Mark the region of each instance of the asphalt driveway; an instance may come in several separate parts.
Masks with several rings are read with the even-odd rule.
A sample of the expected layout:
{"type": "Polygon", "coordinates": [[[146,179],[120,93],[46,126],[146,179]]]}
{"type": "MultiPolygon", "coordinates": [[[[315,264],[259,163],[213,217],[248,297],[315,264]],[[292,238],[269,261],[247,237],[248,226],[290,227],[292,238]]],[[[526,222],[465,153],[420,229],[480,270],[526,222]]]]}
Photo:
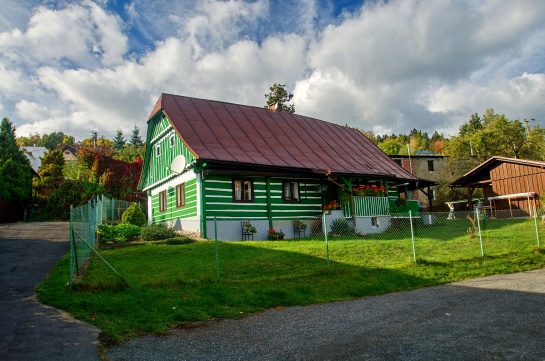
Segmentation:
{"type": "Polygon", "coordinates": [[[0,224],[0,360],[12,361],[19,360],[29,361],[34,360],[82,360],[98,360],[98,329],[82,322],[76,321],[64,312],[41,304],[35,297],[35,286],[43,279],[55,264],[69,249],[69,223],[38,222],[34,223],[0,224]]]}

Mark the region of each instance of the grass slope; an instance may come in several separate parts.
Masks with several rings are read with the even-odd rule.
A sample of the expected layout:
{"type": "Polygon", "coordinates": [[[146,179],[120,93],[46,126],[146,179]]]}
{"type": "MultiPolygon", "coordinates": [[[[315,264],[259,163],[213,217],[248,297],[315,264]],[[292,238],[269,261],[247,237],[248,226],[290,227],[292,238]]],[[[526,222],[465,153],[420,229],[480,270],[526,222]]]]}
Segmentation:
{"type": "MultiPolygon", "coordinates": [[[[235,318],[269,308],[344,300],[413,289],[492,274],[517,272],[545,266],[545,251],[536,247],[531,224],[514,223],[489,226],[484,242],[485,256],[481,256],[480,242],[478,238],[468,238],[464,224],[459,233],[453,232],[448,236],[438,228],[433,229],[438,235],[421,233],[415,241],[418,264],[415,265],[411,239],[402,234],[397,235],[395,240],[366,238],[360,239],[331,238],[328,245],[330,262],[328,266],[324,239],[290,241],[218,242],[219,280],[216,271],[216,243],[205,241],[183,245],[146,245],[101,251],[102,255],[127,281],[130,287],[124,287],[121,281],[98,258],[94,258],[85,279],[71,290],[66,286],[69,264],[68,256],[62,259],[38,288],[39,299],[46,304],[68,311],[77,318],[98,326],[109,341],[121,341],[147,332],[166,333],[171,327],[190,322],[229,317],[235,318]]],[[[374,238],[384,238],[383,234],[374,238]]]]}

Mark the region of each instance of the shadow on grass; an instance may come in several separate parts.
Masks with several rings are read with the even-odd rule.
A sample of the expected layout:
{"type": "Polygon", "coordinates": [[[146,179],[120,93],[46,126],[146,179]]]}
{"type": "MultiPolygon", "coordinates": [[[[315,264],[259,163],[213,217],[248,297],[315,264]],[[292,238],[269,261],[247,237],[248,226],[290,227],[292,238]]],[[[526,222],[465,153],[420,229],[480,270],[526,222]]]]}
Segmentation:
{"type": "Polygon", "coordinates": [[[101,254],[127,281],[131,287],[122,288],[118,279],[99,259],[94,258],[85,279],[72,292],[66,285],[69,263],[65,257],[38,287],[39,298],[43,302],[71,313],[77,318],[98,326],[109,340],[117,341],[150,332],[165,333],[171,327],[189,322],[209,320],[219,318],[238,318],[249,313],[260,312],[268,308],[329,302],[407,290],[489,274],[511,272],[535,268],[545,264],[542,251],[522,257],[518,255],[504,259],[474,259],[451,263],[420,261],[419,265],[408,265],[398,269],[364,266],[358,259],[362,257],[359,250],[353,250],[350,242],[334,244],[335,256],[327,266],[323,242],[219,242],[217,264],[215,243],[206,241],[193,244],[172,246],[164,245],[148,245],[105,251],[101,254]]]}

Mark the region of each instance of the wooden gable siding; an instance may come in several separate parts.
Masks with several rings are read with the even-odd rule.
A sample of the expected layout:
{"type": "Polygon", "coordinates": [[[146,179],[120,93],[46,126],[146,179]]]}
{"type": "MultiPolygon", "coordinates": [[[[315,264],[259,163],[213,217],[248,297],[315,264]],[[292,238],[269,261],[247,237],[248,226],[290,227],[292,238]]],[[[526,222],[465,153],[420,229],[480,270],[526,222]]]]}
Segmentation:
{"type": "Polygon", "coordinates": [[[148,188],[161,183],[165,182],[177,175],[169,170],[171,164],[174,158],[179,155],[184,155],[187,165],[196,159],[183,143],[167,119],[163,117],[158,117],[155,121],[150,121],[148,125],[151,129],[148,130],[151,134],[148,146],[151,150],[149,155],[149,159],[146,179],[142,189],[148,188]],[[174,146],[171,148],[170,139],[174,135],[174,146]],[[157,156],[157,147],[160,147],[160,156],[157,156]]]}
{"type": "Polygon", "coordinates": [[[197,194],[197,183],[195,178],[186,182],[185,183],[185,205],[181,207],[176,207],[176,190],[175,186],[169,187],[166,190],[166,211],[159,211],[159,192],[155,193],[151,198],[151,203],[152,209],[151,213],[152,217],[152,223],[172,222],[181,219],[195,217],[197,216],[197,209],[198,205],[197,194]]]}
{"type": "Polygon", "coordinates": [[[267,180],[262,177],[256,177],[248,178],[253,181],[254,187],[254,201],[250,203],[243,203],[233,202],[232,176],[213,176],[208,176],[205,181],[205,201],[206,217],[233,218],[247,218],[251,219],[260,218],[268,218],[268,199],[270,197],[272,217],[315,216],[321,214],[320,207],[322,204],[321,194],[317,192],[317,186],[321,183],[317,180],[309,179],[297,179],[300,183],[300,190],[301,202],[285,202],[282,198],[282,179],[276,178],[270,178],[270,196],[267,193],[267,180]]]}
{"type": "MultiPolygon", "coordinates": [[[[545,191],[545,171],[541,168],[528,165],[503,162],[490,169],[490,176],[492,184],[491,188],[488,188],[484,195],[487,197],[529,192],[536,192],[538,195],[545,191]]],[[[514,209],[528,210],[528,200],[523,198],[518,199],[511,199],[511,207],[514,209]]],[[[509,209],[509,200],[497,200],[495,203],[497,209],[509,209]]]]}

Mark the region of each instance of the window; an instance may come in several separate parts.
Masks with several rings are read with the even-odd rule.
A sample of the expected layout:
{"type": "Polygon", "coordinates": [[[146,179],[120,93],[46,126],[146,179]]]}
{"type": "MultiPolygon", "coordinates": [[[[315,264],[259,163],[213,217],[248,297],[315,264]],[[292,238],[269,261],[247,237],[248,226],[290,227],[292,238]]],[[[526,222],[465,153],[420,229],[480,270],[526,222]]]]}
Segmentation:
{"type": "Polygon", "coordinates": [[[161,212],[166,211],[167,207],[167,202],[166,204],[167,199],[166,195],[166,191],[164,191],[159,193],[159,209],[161,212]]]}
{"type": "Polygon", "coordinates": [[[233,182],[233,202],[253,202],[254,195],[253,182],[250,180],[239,179],[235,179],[233,182]]]}
{"type": "Polygon", "coordinates": [[[185,205],[185,183],[183,183],[176,186],[176,205],[177,207],[181,207],[185,205]]]}
{"type": "Polygon", "coordinates": [[[434,162],[433,160],[429,160],[427,161],[428,165],[428,171],[433,172],[434,170],[434,162]]]}
{"type": "Polygon", "coordinates": [[[300,189],[299,182],[295,181],[283,181],[282,186],[282,192],[283,200],[286,201],[300,201],[300,189]]]}
{"type": "Polygon", "coordinates": [[[392,159],[399,165],[402,166],[402,159],[396,158],[392,159]]]}
{"type": "Polygon", "coordinates": [[[371,226],[374,227],[379,227],[378,220],[378,218],[376,217],[371,217],[371,226]]]}
{"type": "Polygon", "coordinates": [[[159,145],[157,145],[156,148],[156,155],[158,158],[161,154],[161,150],[159,145]]]}
{"type": "Polygon", "coordinates": [[[170,138],[170,146],[172,149],[175,145],[175,139],[174,135],[171,135],[170,138]]]}

